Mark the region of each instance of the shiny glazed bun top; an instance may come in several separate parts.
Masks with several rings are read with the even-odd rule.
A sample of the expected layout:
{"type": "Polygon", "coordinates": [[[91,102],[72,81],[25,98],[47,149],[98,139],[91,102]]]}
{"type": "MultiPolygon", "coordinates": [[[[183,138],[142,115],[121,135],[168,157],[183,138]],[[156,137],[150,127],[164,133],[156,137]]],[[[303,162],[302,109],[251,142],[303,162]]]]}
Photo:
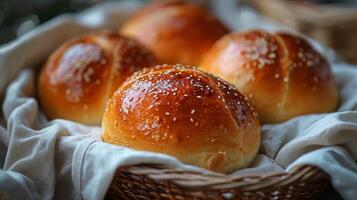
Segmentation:
{"type": "Polygon", "coordinates": [[[228,30],[223,23],[206,9],[193,4],[186,3],[179,1],[160,1],[145,7],[130,19],[120,28],[120,32],[125,35],[135,38],[151,50],[162,63],[178,64],[176,63],[196,65],[200,63],[203,54],[213,45],[215,41],[228,32],[228,30]]]}
{"type": "Polygon", "coordinates": [[[40,74],[38,86],[39,98],[44,111],[49,118],[63,118],[79,122],[90,125],[100,125],[106,102],[120,84],[135,71],[144,67],[149,67],[155,63],[155,57],[146,49],[133,40],[108,31],[100,31],[81,36],[68,41],[61,46],[49,57],[40,74]]]}
{"type": "Polygon", "coordinates": [[[103,138],[105,142],[141,150],[165,153],[176,157],[183,162],[219,172],[229,172],[247,166],[254,159],[260,144],[260,126],[255,113],[244,97],[232,86],[226,82],[196,69],[177,65],[163,65],[138,72],[120,86],[109,101],[103,119],[103,138]]]}
{"type": "Polygon", "coordinates": [[[305,40],[300,37],[285,33],[276,33],[274,34],[263,31],[251,31],[242,33],[233,33],[226,36],[219,40],[205,56],[201,65],[203,69],[220,77],[235,85],[238,90],[250,98],[250,101],[256,109],[262,123],[272,123],[281,122],[299,115],[312,113],[327,112],[333,111],[336,107],[337,103],[337,93],[335,81],[328,62],[305,40]]]}

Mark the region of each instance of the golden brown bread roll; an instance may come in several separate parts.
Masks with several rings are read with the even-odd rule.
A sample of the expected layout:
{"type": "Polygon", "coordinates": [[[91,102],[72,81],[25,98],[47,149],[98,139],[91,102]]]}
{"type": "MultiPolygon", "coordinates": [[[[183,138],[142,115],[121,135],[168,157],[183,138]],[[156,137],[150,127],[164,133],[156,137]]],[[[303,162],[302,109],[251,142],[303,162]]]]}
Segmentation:
{"type": "Polygon", "coordinates": [[[144,8],[130,19],[120,28],[120,32],[124,35],[135,38],[154,53],[160,62],[164,63],[177,64],[177,63],[184,64],[196,65],[200,63],[203,54],[213,45],[215,41],[228,32],[228,29],[213,15],[207,10],[199,6],[178,1],[162,1],[150,5],[144,8]]]}
{"type": "Polygon", "coordinates": [[[90,125],[100,125],[105,106],[105,102],[110,98],[116,88],[129,76],[135,71],[144,67],[149,67],[155,63],[155,58],[150,52],[135,41],[118,35],[118,34],[107,31],[101,31],[78,37],[66,42],[53,53],[48,59],[41,71],[38,84],[39,98],[46,115],[50,118],[63,118],[90,125]]]}
{"type": "Polygon", "coordinates": [[[176,157],[183,162],[219,172],[227,173],[246,166],[254,159],[260,144],[260,126],[256,114],[243,96],[232,86],[226,82],[196,69],[177,65],[164,65],[138,72],[120,86],[108,102],[103,118],[103,138],[105,142],[141,150],[165,153],[176,157]]]}
{"type": "Polygon", "coordinates": [[[206,55],[201,65],[204,70],[212,73],[226,80],[236,86],[238,90],[250,98],[250,101],[257,111],[262,123],[274,123],[281,122],[296,116],[310,113],[329,112],[335,109],[338,101],[337,92],[335,81],[328,62],[306,41],[300,37],[291,35],[286,33],[276,33],[274,34],[258,30],[239,34],[233,33],[225,36],[216,43],[206,55]]]}

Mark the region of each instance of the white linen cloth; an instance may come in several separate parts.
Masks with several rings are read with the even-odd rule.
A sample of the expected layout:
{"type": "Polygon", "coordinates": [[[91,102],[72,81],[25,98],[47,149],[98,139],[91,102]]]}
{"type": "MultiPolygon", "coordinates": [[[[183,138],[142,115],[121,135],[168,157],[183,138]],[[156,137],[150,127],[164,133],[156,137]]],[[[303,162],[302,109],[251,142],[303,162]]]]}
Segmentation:
{"type": "MultiPolygon", "coordinates": [[[[125,2],[104,4],[77,15],[68,15],[60,17],[42,26],[0,49],[0,86],[1,96],[6,93],[2,106],[3,117],[6,124],[0,127],[0,164],[4,163],[3,168],[0,172],[0,197],[18,199],[102,199],[105,195],[107,189],[117,168],[121,166],[139,163],[163,163],[169,165],[211,173],[205,170],[183,164],[174,158],[166,155],[137,151],[104,143],[100,139],[101,127],[90,127],[64,120],[58,120],[48,121],[41,112],[36,98],[36,75],[34,69],[40,67],[44,59],[60,44],[66,39],[98,27],[116,28],[137,4],[125,2]]],[[[250,168],[237,171],[235,175],[254,174],[259,174],[289,170],[301,164],[309,164],[317,166],[330,175],[333,186],[346,199],[355,199],[357,192],[357,67],[333,61],[332,65],[338,84],[340,99],[340,106],[335,113],[309,115],[297,117],[283,123],[274,125],[264,125],[262,131],[262,144],[260,153],[250,168]]],[[[328,53],[329,58],[333,57],[328,53]]]]}

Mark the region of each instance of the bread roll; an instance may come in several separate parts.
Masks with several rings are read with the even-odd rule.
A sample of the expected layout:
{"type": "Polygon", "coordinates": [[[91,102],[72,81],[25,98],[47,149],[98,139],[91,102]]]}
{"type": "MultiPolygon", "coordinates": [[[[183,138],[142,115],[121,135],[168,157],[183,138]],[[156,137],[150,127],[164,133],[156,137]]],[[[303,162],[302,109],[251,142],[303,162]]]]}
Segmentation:
{"type": "Polygon", "coordinates": [[[155,57],[146,49],[133,40],[108,31],[101,31],[78,37],[66,42],[61,46],[49,57],[40,74],[38,86],[39,99],[42,105],[43,110],[50,119],[58,118],[62,118],[78,122],[89,125],[100,125],[106,102],[120,84],[135,71],[144,67],[149,67],[155,63],[155,57]]]}
{"type": "Polygon", "coordinates": [[[178,1],[162,1],[150,5],[144,8],[131,18],[120,28],[120,32],[125,35],[135,38],[143,44],[153,52],[161,63],[199,65],[203,54],[213,45],[215,41],[228,32],[228,29],[213,15],[207,10],[199,6],[178,1]]]}
{"type": "Polygon", "coordinates": [[[236,86],[238,90],[250,98],[250,101],[257,111],[262,123],[278,123],[299,115],[333,111],[336,107],[338,99],[335,81],[328,62],[303,38],[285,33],[275,33],[275,34],[257,30],[239,34],[235,33],[229,34],[218,41],[206,55],[201,65],[204,70],[212,73],[226,80],[236,86]]]}
{"type": "Polygon", "coordinates": [[[159,66],[137,73],[120,86],[109,101],[103,119],[103,138],[105,142],[141,150],[165,153],[176,157],[183,162],[219,172],[227,173],[249,165],[257,153],[260,143],[260,126],[256,114],[243,96],[232,86],[220,79],[195,69],[177,65],[169,65],[165,66],[159,66]]]}

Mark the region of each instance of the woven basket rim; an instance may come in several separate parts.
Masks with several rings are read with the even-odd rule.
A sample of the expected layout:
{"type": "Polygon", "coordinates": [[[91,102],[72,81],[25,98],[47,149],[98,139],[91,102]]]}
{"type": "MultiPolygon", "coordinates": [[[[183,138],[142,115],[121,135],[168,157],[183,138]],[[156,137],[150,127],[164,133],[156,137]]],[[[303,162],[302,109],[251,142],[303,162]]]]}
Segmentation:
{"type": "Polygon", "coordinates": [[[302,185],[306,184],[306,182],[321,180],[329,181],[329,176],[324,171],[317,167],[312,165],[299,165],[286,172],[276,173],[268,173],[261,175],[228,175],[216,173],[201,173],[201,172],[188,169],[179,168],[161,164],[155,164],[143,163],[141,164],[118,167],[119,172],[135,174],[135,175],[146,176],[157,182],[166,181],[171,182],[186,189],[193,190],[223,190],[238,189],[246,191],[255,191],[301,184],[302,185]]]}

